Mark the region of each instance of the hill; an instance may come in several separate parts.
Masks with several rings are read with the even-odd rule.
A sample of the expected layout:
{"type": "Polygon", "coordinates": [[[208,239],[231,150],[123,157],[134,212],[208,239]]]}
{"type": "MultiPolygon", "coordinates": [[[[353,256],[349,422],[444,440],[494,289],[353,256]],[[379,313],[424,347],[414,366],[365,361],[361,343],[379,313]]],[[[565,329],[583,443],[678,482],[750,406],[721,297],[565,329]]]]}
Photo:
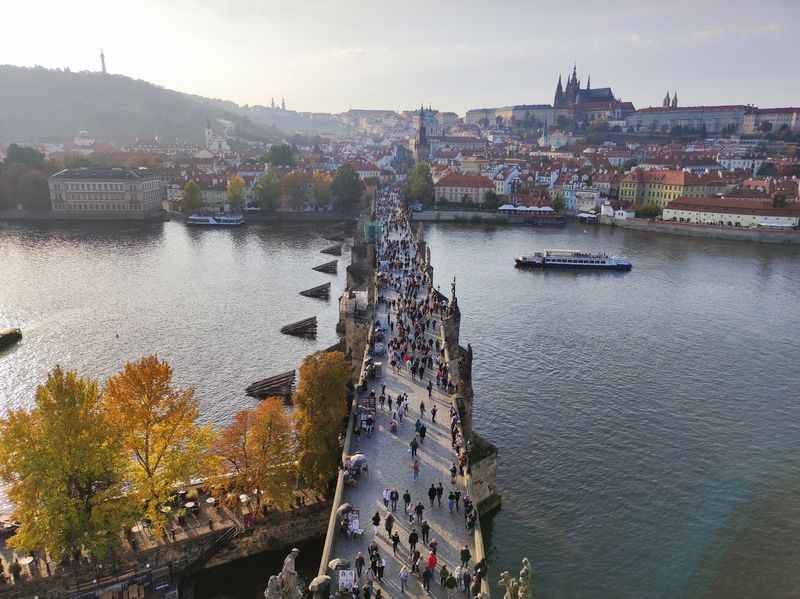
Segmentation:
{"type": "Polygon", "coordinates": [[[254,122],[236,103],[211,99],[170,90],[147,82],[123,76],[84,71],[80,72],[0,65],[0,143],[61,141],[72,138],[83,128],[97,139],[125,143],[138,139],[151,139],[157,136],[167,144],[178,140],[196,143],[203,142],[205,124],[222,119],[234,123],[235,134],[244,138],[269,140],[281,138],[280,132],[269,124],[254,122]]]}

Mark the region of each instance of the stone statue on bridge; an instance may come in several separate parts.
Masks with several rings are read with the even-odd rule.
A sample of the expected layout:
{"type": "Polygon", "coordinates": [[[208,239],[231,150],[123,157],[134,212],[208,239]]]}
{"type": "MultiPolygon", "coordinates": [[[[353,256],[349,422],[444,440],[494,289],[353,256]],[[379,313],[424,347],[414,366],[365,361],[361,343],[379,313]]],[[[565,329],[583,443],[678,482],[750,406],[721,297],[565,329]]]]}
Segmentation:
{"type": "Polygon", "coordinates": [[[279,575],[270,577],[267,588],[264,594],[266,599],[301,599],[303,594],[298,585],[298,575],[295,568],[295,561],[300,549],[294,547],[284,561],[283,567],[279,575]]]}
{"type": "Polygon", "coordinates": [[[523,564],[518,579],[514,578],[508,571],[501,572],[499,584],[506,589],[504,599],[534,599],[533,574],[528,558],[523,558],[522,563],[523,564]]]}

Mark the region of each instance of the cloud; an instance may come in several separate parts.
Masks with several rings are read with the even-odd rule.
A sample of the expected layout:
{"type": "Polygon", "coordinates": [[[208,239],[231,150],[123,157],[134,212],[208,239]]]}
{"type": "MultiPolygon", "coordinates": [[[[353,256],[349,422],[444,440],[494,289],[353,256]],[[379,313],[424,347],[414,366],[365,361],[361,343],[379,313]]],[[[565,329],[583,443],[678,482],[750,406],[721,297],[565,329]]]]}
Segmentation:
{"type": "Polygon", "coordinates": [[[351,48],[342,48],[336,49],[331,52],[331,56],[338,58],[350,58],[363,56],[367,53],[365,49],[360,47],[353,47],[351,48]]]}

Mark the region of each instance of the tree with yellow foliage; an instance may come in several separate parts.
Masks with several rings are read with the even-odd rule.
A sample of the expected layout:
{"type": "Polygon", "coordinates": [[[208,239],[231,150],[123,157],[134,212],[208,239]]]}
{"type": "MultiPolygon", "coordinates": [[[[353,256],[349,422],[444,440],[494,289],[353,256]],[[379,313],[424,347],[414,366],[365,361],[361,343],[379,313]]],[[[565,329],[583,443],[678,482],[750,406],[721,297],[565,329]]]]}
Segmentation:
{"type": "Polygon", "coordinates": [[[246,185],[245,181],[239,175],[234,175],[228,179],[227,184],[227,191],[226,191],[228,202],[234,210],[241,210],[243,205],[246,185]]]}
{"type": "Polygon", "coordinates": [[[321,172],[313,175],[311,183],[313,197],[318,207],[322,208],[326,208],[329,206],[331,197],[331,189],[333,178],[328,174],[321,172]]]}
{"type": "Polygon", "coordinates": [[[300,382],[293,399],[296,411],[298,442],[299,472],[305,482],[318,490],[324,490],[337,471],[341,453],[338,440],[347,412],[346,396],[349,371],[342,352],[320,352],[307,357],[299,369],[300,382]]]}
{"type": "Polygon", "coordinates": [[[155,523],[163,523],[166,519],[160,508],[170,500],[178,483],[207,473],[212,466],[212,459],[208,450],[213,442],[214,432],[210,427],[197,425],[198,408],[193,389],[175,389],[172,384],[172,370],[168,363],[152,355],[131,363],[126,363],[121,372],[108,379],[104,395],[110,428],[118,438],[129,461],[128,478],[133,484],[132,493],[141,502],[148,517],[155,523]]]}
{"type": "Polygon", "coordinates": [[[22,525],[8,543],[19,551],[46,550],[53,559],[75,558],[84,550],[101,560],[120,545],[120,531],[135,520],[131,502],[123,493],[125,462],[120,451],[120,439],[106,425],[101,393],[97,381],[78,377],[75,372],[64,372],[58,365],[49,375],[45,383],[37,388],[34,407],[30,411],[12,410],[0,422],[0,476],[7,485],[6,493],[15,507],[15,517],[22,525]]]}
{"type": "Polygon", "coordinates": [[[285,413],[281,400],[274,397],[263,400],[256,409],[239,411],[231,423],[223,430],[214,447],[214,453],[220,457],[219,466],[222,486],[233,492],[251,494],[257,489],[262,493],[251,496],[259,509],[265,500],[280,508],[288,507],[291,503],[296,481],[296,471],[291,424],[285,413]]]}

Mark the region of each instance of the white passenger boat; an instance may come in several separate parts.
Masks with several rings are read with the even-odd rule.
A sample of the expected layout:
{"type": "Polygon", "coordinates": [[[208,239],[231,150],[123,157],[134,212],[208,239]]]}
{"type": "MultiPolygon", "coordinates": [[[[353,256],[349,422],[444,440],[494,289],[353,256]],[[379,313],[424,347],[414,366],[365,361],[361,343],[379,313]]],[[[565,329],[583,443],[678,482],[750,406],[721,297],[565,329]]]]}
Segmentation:
{"type": "Polygon", "coordinates": [[[603,254],[595,254],[574,250],[545,249],[532,254],[520,256],[515,259],[517,267],[524,268],[591,269],[627,271],[631,270],[633,264],[624,257],[610,256],[603,254]]]}
{"type": "Polygon", "coordinates": [[[242,215],[195,215],[193,214],[186,219],[186,224],[193,226],[221,226],[225,227],[232,226],[239,226],[243,224],[244,220],[242,215]]]}

